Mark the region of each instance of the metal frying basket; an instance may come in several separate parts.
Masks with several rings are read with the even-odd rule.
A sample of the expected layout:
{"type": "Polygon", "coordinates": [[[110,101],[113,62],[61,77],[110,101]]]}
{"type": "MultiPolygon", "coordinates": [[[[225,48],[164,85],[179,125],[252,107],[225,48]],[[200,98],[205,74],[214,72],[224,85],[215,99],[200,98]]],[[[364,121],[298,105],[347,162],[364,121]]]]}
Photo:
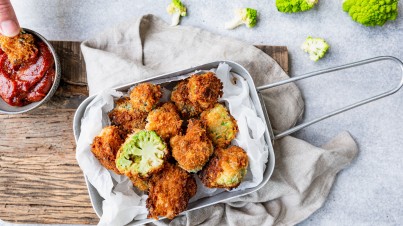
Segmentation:
{"type": "MultiPolygon", "coordinates": [[[[115,88],[115,90],[122,91],[126,91],[131,87],[139,83],[146,82],[152,82],[158,80],[176,78],[185,74],[191,73],[197,70],[209,70],[217,67],[222,62],[226,63],[233,69],[230,71],[236,73],[244,78],[247,82],[249,86],[249,93],[258,115],[267,126],[264,136],[268,147],[269,158],[263,175],[263,179],[261,183],[255,187],[246,189],[241,191],[227,192],[220,193],[214,196],[203,198],[189,204],[187,212],[222,202],[225,202],[237,197],[243,196],[256,191],[265,185],[273,173],[275,162],[273,146],[273,140],[281,138],[308,126],[325,119],[348,110],[390,95],[398,91],[403,85],[403,63],[397,58],[389,56],[382,56],[340,66],[309,73],[289,79],[267,85],[256,87],[248,71],[243,67],[235,62],[227,61],[219,61],[209,63],[183,70],[158,76],[122,86],[115,88]],[[391,90],[350,105],[308,122],[303,123],[278,134],[274,134],[270,122],[263,99],[261,91],[278,86],[303,79],[323,74],[385,60],[390,60],[396,63],[400,67],[402,74],[401,80],[397,87],[391,90]]],[[[88,105],[97,95],[93,95],[84,100],[75,113],[73,125],[75,139],[77,143],[81,130],[81,120],[88,105]]],[[[95,188],[89,183],[87,178],[85,177],[90,199],[96,213],[99,217],[103,215],[102,206],[103,199],[95,188]]],[[[154,219],[145,219],[143,220],[134,220],[128,225],[138,225],[148,223],[155,221],[154,219]]]]}

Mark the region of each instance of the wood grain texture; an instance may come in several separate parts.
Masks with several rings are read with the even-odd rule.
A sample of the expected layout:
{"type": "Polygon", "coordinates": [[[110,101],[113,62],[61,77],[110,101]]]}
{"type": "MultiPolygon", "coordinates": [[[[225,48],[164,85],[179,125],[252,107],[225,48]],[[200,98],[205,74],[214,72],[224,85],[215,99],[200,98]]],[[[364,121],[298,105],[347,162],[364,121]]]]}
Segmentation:
{"type": "MultiPolygon", "coordinates": [[[[14,223],[75,224],[97,224],[99,220],[92,208],[82,173],[75,159],[75,143],[72,130],[72,123],[75,110],[78,106],[89,94],[86,85],[85,66],[80,51],[78,42],[52,42],[59,55],[62,65],[62,81],[54,97],[45,105],[30,113],[18,115],[0,115],[0,219],[14,223]]],[[[286,47],[257,46],[276,60],[284,70],[288,73],[288,55],[286,47]]]]}

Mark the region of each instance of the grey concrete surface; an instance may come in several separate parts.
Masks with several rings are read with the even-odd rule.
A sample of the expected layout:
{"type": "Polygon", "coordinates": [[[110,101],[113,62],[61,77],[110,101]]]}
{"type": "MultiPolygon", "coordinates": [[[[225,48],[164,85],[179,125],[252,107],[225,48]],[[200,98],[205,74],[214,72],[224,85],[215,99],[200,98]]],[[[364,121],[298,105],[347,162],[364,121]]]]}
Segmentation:
{"type": "MultiPolygon", "coordinates": [[[[313,10],[303,13],[288,15],[277,12],[273,1],[258,1],[234,0],[230,1],[196,0],[184,0],[188,8],[189,16],[182,20],[182,25],[186,25],[200,27],[215,33],[239,39],[253,44],[288,45],[290,56],[291,72],[293,76],[312,71],[381,55],[390,55],[403,59],[403,14],[397,20],[380,27],[369,28],[353,22],[349,16],[341,10],[342,0],[321,0],[318,6],[313,10]],[[260,13],[260,20],[256,28],[250,29],[243,27],[231,31],[223,30],[224,22],[231,19],[233,14],[232,9],[246,6],[258,9],[260,13]],[[331,46],[329,54],[319,62],[311,62],[306,54],[299,47],[308,35],[325,38],[331,46]]],[[[295,136],[320,146],[343,130],[348,130],[359,144],[360,150],[359,156],[350,166],[339,174],[324,206],[299,225],[403,225],[403,89],[395,95],[314,125],[295,134],[295,136]]],[[[150,13],[157,15],[169,22],[170,16],[164,11],[169,1],[153,0],[134,1],[128,0],[89,0],[85,1],[63,0],[12,0],[22,26],[35,30],[52,40],[83,40],[91,37],[107,28],[131,18],[150,13]]],[[[311,119],[328,111],[392,87],[398,79],[398,70],[390,63],[378,63],[374,65],[309,79],[298,83],[306,102],[306,110],[305,119],[311,119]]],[[[402,14],[403,2],[399,2],[399,14],[402,14]]]]}

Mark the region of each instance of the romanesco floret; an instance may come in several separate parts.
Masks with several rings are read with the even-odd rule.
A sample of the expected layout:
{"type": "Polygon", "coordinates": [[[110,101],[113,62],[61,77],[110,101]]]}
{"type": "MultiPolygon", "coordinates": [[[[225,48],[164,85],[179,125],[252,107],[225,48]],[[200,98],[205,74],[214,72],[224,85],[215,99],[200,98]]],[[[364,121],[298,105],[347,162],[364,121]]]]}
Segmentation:
{"type": "Polygon", "coordinates": [[[398,14],[398,0],[345,0],[343,3],[343,10],[349,13],[353,20],[366,26],[377,26],[375,25],[381,26],[385,24],[389,20],[395,20],[398,14]]]}
{"type": "Polygon", "coordinates": [[[330,47],[326,41],[324,39],[320,38],[316,38],[308,37],[305,41],[301,47],[305,52],[309,53],[310,59],[314,61],[317,61],[323,57],[329,48],[330,47]]]}
{"type": "Polygon", "coordinates": [[[153,131],[149,131],[143,130],[129,136],[119,150],[116,159],[116,166],[119,171],[130,177],[133,176],[139,176],[143,178],[149,177],[151,173],[155,172],[162,168],[165,159],[168,152],[166,143],[153,131]]]}
{"type": "Polygon", "coordinates": [[[239,9],[235,10],[236,15],[234,19],[232,21],[225,23],[225,28],[228,29],[233,29],[243,24],[246,24],[247,27],[251,28],[255,26],[257,22],[257,11],[256,9],[248,8],[241,8],[243,9],[239,9]]]}
{"type": "Polygon", "coordinates": [[[183,17],[187,15],[187,9],[180,0],[172,0],[172,2],[168,5],[167,10],[167,11],[172,17],[171,26],[175,26],[179,24],[180,19],[181,15],[183,17]]]}
{"type": "Polygon", "coordinates": [[[293,13],[305,11],[312,9],[318,2],[318,0],[276,0],[276,6],[279,12],[289,13],[293,13]]]}

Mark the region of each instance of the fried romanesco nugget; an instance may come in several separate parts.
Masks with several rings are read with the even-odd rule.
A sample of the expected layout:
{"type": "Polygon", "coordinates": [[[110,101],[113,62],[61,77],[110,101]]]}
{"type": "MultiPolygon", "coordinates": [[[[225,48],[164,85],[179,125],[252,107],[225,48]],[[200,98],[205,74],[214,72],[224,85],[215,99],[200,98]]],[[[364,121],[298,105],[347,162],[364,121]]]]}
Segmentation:
{"type": "Polygon", "coordinates": [[[131,183],[140,190],[143,191],[148,191],[149,187],[149,178],[143,178],[138,176],[140,175],[130,175],[129,179],[133,182],[131,183]]]}
{"type": "Polygon", "coordinates": [[[162,96],[162,93],[161,88],[159,85],[155,85],[150,83],[142,83],[134,87],[130,94],[130,98],[132,105],[133,109],[140,111],[146,112],[150,112],[153,108],[155,108],[159,100],[162,96]]]}
{"type": "Polygon", "coordinates": [[[147,112],[140,111],[133,109],[132,103],[128,97],[124,97],[117,100],[115,104],[116,104],[115,108],[110,112],[108,114],[110,120],[112,124],[119,127],[127,133],[131,133],[136,129],[144,129],[146,124],[146,118],[148,114],[147,112]]]}
{"type": "Polygon", "coordinates": [[[119,150],[116,159],[116,168],[123,174],[124,174],[130,178],[134,178],[138,177],[143,178],[148,178],[154,173],[158,172],[162,168],[166,158],[168,151],[167,146],[163,139],[158,136],[154,131],[141,130],[141,131],[135,133],[128,136],[128,137],[119,150]]]}
{"type": "Polygon", "coordinates": [[[201,119],[206,123],[207,127],[207,133],[209,137],[212,141],[215,146],[224,148],[228,146],[235,137],[238,131],[238,127],[236,121],[228,111],[222,104],[217,103],[214,107],[206,111],[201,114],[201,119]]]}
{"type": "Polygon", "coordinates": [[[167,139],[179,134],[182,125],[182,121],[180,117],[174,104],[170,102],[169,103],[165,103],[160,107],[150,112],[147,118],[147,124],[145,128],[149,130],[155,131],[158,135],[164,139],[167,139]]]}
{"type": "Polygon", "coordinates": [[[248,165],[248,157],[246,152],[241,148],[237,146],[232,146],[226,149],[216,149],[214,154],[209,162],[199,174],[200,179],[205,186],[211,188],[219,188],[232,189],[238,187],[241,182],[246,174],[248,165]]]}
{"type": "Polygon", "coordinates": [[[146,202],[146,205],[149,211],[148,217],[158,219],[159,216],[164,216],[170,219],[172,219],[187,208],[190,198],[196,194],[197,186],[195,179],[192,175],[175,165],[167,163],[163,169],[157,175],[153,176],[150,182],[150,186],[148,198],[146,202]]]}
{"type": "Polygon", "coordinates": [[[17,36],[13,37],[9,37],[0,35],[0,45],[2,50],[6,53],[11,64],[15,65],[19,65],[30,60],[35,58],[38,53],[38,49],[35,44],[35,39],[33,35],[21,31],[17,36]]]}
{"type": "Polygon", "coordinates": [[[208,109],[213,107],[214,105],[223,94],[222,88],[223,90],[223,85],[219,78],[217,78],[213,72],[208,72],[198,75],[196,74],[191,76],[188,81],[189,99],[194,105],[197,105],[204,110],[208,109]]]}
{"type": "Polygon", "coordinates": [[[205,125],[201,120],[194,119],[190,119],[189,122],[186,134],[183,136],[176,136],[171,138],[170,142],[172,150],[172,155],[182,169],[194,173],[200,171],[207,162],[214,151],[212,143],[210,139],[208,138],[205,125]]]}
{"type": "Polygon", "coordinates": [[[188,97],[189,92],[188,87],[188,79],[187,79],[178,83],[174,88],[171,94],[171,100],[173,101],[183,117],[186,118],[195,117],[199,115],[203,110],[199,106],[194,104],[190,101],[188,97]]]}
{"type": "Polygon", "coordinates": [[[116,167],[115,161],[116,155],[120,147],[124,141],[122,138],[120,130],[115,126],[107,126],[101,130],[100,134],[94,138],[91,146],[91,150],[94,155],[104,167],[117,173],[121,174],[116,167]]]}

